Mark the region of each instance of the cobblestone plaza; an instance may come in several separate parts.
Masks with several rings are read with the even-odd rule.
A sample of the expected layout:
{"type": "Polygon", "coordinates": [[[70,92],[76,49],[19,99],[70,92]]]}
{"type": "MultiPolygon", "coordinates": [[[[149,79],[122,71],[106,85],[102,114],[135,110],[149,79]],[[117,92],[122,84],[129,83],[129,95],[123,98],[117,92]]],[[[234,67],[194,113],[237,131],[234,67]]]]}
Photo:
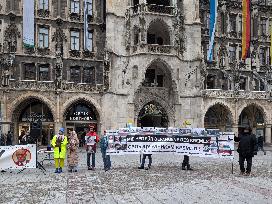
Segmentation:
{"type": "Polygon", "coordinates": [[[232,161],[217,159],[212,159],[192,157],[191,164],[194,169],[193,171],[181,171],[181,164],[183,157],[179,156],[171,155],[162,156],[158,155],[153,155],[153,167],[149,170],[138,170],[139,160],[139,156],[111,156],[113,169],[106,172],[102,170],[102,163],[101,154],[97,152],[97,167],[95,171],[88,171],[86,167],[86,155],[85,150],[81,149],[80,158],[79,172],[75,173],[68,173],[66,167],[63,174],[54,174],[54,165],[47,161],[44,164],[47,171],[45,176],[39,169],[25,170],[21,173],[17,174],[18,171],[0,173],[0,203],[45,203],[49,204],[66,203],[101,203],[105,204],[118,203],[148,203],[152,204],[163,203],[167,204],[184,203],[188,204],[193,203],[227,203],[269,204],[272,202],[272,152],[268,151],[265,157],[262,152],[253,158],[253,163],[252,174],[250,177],[244,176],[239,176],[239,168],[236,153],[234,163],[234,174],[231,175],[232,161]]]}

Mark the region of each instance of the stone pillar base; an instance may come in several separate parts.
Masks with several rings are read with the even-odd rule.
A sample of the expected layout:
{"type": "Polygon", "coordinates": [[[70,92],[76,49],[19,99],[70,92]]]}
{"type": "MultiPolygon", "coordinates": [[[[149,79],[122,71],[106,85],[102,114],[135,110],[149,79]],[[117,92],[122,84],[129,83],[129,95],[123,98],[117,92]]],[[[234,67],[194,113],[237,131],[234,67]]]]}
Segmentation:
{"type": "Polygon", "coordinates": [[[265,132],[265,143],[271,143],[272,142],[271,133],[271,125],[266,125],[265,132]]]}

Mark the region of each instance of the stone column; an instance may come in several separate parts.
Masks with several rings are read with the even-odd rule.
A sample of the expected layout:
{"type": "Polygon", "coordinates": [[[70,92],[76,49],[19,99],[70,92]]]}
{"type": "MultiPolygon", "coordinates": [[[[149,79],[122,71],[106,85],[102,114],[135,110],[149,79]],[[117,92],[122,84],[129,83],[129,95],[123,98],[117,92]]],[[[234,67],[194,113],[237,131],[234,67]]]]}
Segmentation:
{"type": "Polygon", "coordinates": [[[271,124],[267,124],[269,125],[266,125],[265,130],[265,143],[271,143],[272,142],[271,133],[271,129],[272,125],[271,124]]]}
{"type": "Polygon", "coordinates": [[[235,136],[238,136],[238,123],[237,125],[236,123],[232,125],[232,132],[234,132],[235,136]]]}

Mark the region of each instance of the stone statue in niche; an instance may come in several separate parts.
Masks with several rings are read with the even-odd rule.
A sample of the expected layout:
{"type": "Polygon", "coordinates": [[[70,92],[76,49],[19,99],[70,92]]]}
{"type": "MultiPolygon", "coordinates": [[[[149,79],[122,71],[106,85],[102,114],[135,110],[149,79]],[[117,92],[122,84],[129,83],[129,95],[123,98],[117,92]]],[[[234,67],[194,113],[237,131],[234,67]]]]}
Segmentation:
{"type": "Polygon", "coordinates": [[[2,81],[1,79],[2,83],[2,86],[5,86],[3,87],[8,86],[9,86],[10,73],[8,69],[5,69],[3,72],[2,77],[2,81]]]}
{"type": "Polygon", "coordinates": [[[56,89],[61,89],[62,79],[62,74],[63,64],[62,55],[60,51],[57,51],[56,54],[56,59],[55,74],[56,78],[55,82],[56,86],[56,89]]]}
{"type": "Polygon", "coordinates": [[[195,4],[195,10],[194,21],[200,21],[199,10],[199,1],[198,0],[194,0],[193,3],[194,6],[195,4]]]}

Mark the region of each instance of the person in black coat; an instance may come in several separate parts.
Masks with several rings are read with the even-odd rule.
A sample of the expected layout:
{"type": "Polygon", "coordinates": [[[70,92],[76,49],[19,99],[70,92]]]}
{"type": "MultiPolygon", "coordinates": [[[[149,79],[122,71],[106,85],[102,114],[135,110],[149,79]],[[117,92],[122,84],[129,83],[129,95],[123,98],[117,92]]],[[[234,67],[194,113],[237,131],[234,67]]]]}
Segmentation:
{"type": "Polygon", "coordinates": [[[249,176],[251,172],[252,162],[252,160],[253,156],[257,154],[256,143],[257,143],[256,138],[256,136],[251,133],[251,131],[250,127],[245,127],[243,132],[238,136],[240,137],[235,136],[234,141],[239,143],[237,151],[239,153],[239,157],[240,173],[242,175],[246,174],[245,175],[249,176]],[[247,163],[247,167],[245,172],[245,170],[244,163],[246,159],[247,163]]]}
{"type": "Polygon", "coordinates": [[[6,145],[8,146],[12,145],[12,135],[11,131],[8,131],[6,145]]]}

